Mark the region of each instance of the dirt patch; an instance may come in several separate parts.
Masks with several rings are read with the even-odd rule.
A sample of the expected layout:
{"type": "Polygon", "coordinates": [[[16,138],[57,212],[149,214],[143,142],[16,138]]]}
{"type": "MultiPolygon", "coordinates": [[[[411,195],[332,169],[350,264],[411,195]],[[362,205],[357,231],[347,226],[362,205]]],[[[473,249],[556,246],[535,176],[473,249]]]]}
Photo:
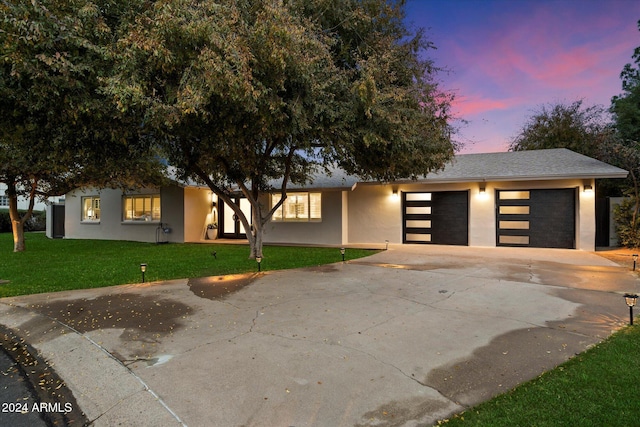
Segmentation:
{"type": "Polygon", "coordinates": [[[189,279],[188,285],[190,289],[196,296],[211,300],[221,300],[251,284],[261,275],[259,274],[249,274],[247,275],[219,276],[213,277],[197,278],[189,279]]]}

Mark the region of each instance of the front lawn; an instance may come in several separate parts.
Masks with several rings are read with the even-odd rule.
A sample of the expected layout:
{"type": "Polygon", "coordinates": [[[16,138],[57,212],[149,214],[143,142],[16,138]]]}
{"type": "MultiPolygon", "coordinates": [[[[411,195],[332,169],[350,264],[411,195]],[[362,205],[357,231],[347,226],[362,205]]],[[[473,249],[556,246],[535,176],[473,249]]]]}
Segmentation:
{"type": "MultiPolygon", "coordinates": [[[[0,233],[0,281],[10,281],[0,285],[0,297],[67,290],[100,287],[141,282],[140,263],[148,264],[145,280],[151,281],[232,274],[258,271],[256,261],[248,259],[249,250],[247,245],[197,244],[158,244],[120,241],[49,239],[42,233],[25,233],[26,252],[14,253],[11,233],[0,233]]],[[[341,261],[339,248],[265,246],[261,267],[262,271],[314,266],[341,261]]],[[[344,259],[349,260],[373,254],[377,251],[361,249],[347,249],[344,259]]]]}

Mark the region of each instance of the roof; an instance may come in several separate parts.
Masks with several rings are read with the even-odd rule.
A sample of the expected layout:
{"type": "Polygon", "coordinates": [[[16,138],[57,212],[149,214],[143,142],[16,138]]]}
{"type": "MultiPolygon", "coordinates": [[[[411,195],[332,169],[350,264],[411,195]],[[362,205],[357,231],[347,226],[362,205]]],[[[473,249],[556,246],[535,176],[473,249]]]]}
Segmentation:
{"type": "MultiPolygon", "coordinates": [[[[425,177],[411,182],[434,183],[477,182],[488,181],[519,181],[573,179],[624,178],[628,175],[627,171],[595,159],[564,148],[475,154],[462,154],[458,155],[440,171],[429,174],[425,177]]],[[[291,190],[309,189],[342,190],[353,189],[358,184],[373,184],[378,182],[370,181],[364,181],[353,175],[349,175],[340,169],[334,168],[330,174],[318,173],[311,182],[304,185],[289,184],[287,188],[291,190]]],[[[281,181],[272,181],[273,188],[278,188],[281,181]]]]}
{"type": "MultiPolygon", "coordinates": [[[[429,174],[425,177],[411,182],[432,183],[479,182],[486,181],[519,181],[573,179],[624,178],[628,175],[627,171],[595,159],[564,148],[552,149],[458,155],[440,171],[429,174]]],[[[312,184],[305,187],[309,189],[318,188],[352,188],[356,183],[373,184],[339,172],[332,176],[319,176],[312,184]]]]}
{"type": "Polygon", "coordinates": [[[442,171],[427,175],[425,182],[457,182],[525,180],[580,179],[603,178],[625,178],[629,172],[595,159],[564,148],[551,149],[507,152],[457,155],[449,165],[442,171]]]}

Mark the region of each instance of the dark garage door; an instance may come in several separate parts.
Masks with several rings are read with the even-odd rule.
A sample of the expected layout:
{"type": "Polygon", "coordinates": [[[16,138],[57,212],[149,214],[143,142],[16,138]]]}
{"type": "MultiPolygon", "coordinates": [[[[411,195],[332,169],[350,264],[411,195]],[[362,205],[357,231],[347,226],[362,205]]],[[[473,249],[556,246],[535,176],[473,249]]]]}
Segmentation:
{"type": "Polygon", "coordinates": [[[457,192],[429,192],[403,193],[403,243],[409,243],[456,245],[468,245],[468,191],[459,191],[457,192]]]}
{"type": "Polygon", "coordinates": [[[497,246],[519,246],[549,248],[575,248],[575,189],[538,189],[534,190],[498,190],[496,196],[497,246]]]}

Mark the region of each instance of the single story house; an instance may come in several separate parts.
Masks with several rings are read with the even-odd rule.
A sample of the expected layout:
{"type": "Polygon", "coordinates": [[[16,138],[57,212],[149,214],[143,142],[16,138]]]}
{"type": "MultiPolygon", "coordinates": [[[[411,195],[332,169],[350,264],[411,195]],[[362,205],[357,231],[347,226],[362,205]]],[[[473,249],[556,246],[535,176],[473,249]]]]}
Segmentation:
{"type": "MultiPolygon", "coordinates": [[[[305,187],[289,187],[287,200],[265,227],[264,243],[333,245],[401,243],[420,244],[464,245],[482,247],[506,246],[521,247],[569,248],[590,251],[595,249],[596,218],[595,211],[595,180],[601,178],[625,178],[627,171],[566,149],[457,155],[443,170],[420,179],[388,183],[368,182],[337,172],[328,176],[320,176],[305,187]]],[[[244,238],[244,230],[230,208],[220,201],[205,187],[178,183],[158,189],[146,189],[129,193],[111,189],[77,189],[65,195],[64,237],[81,239],[110,239],[155,242],[201,242],[207,239],[207,225],[214,224],[209,238],[244,238]]],[[[236,202],[248,214],[251,208],[247,200],[239,197],[236,202]]],[[[277,203],[279,194],[265,196],[264,204],[277,203]]]]}

